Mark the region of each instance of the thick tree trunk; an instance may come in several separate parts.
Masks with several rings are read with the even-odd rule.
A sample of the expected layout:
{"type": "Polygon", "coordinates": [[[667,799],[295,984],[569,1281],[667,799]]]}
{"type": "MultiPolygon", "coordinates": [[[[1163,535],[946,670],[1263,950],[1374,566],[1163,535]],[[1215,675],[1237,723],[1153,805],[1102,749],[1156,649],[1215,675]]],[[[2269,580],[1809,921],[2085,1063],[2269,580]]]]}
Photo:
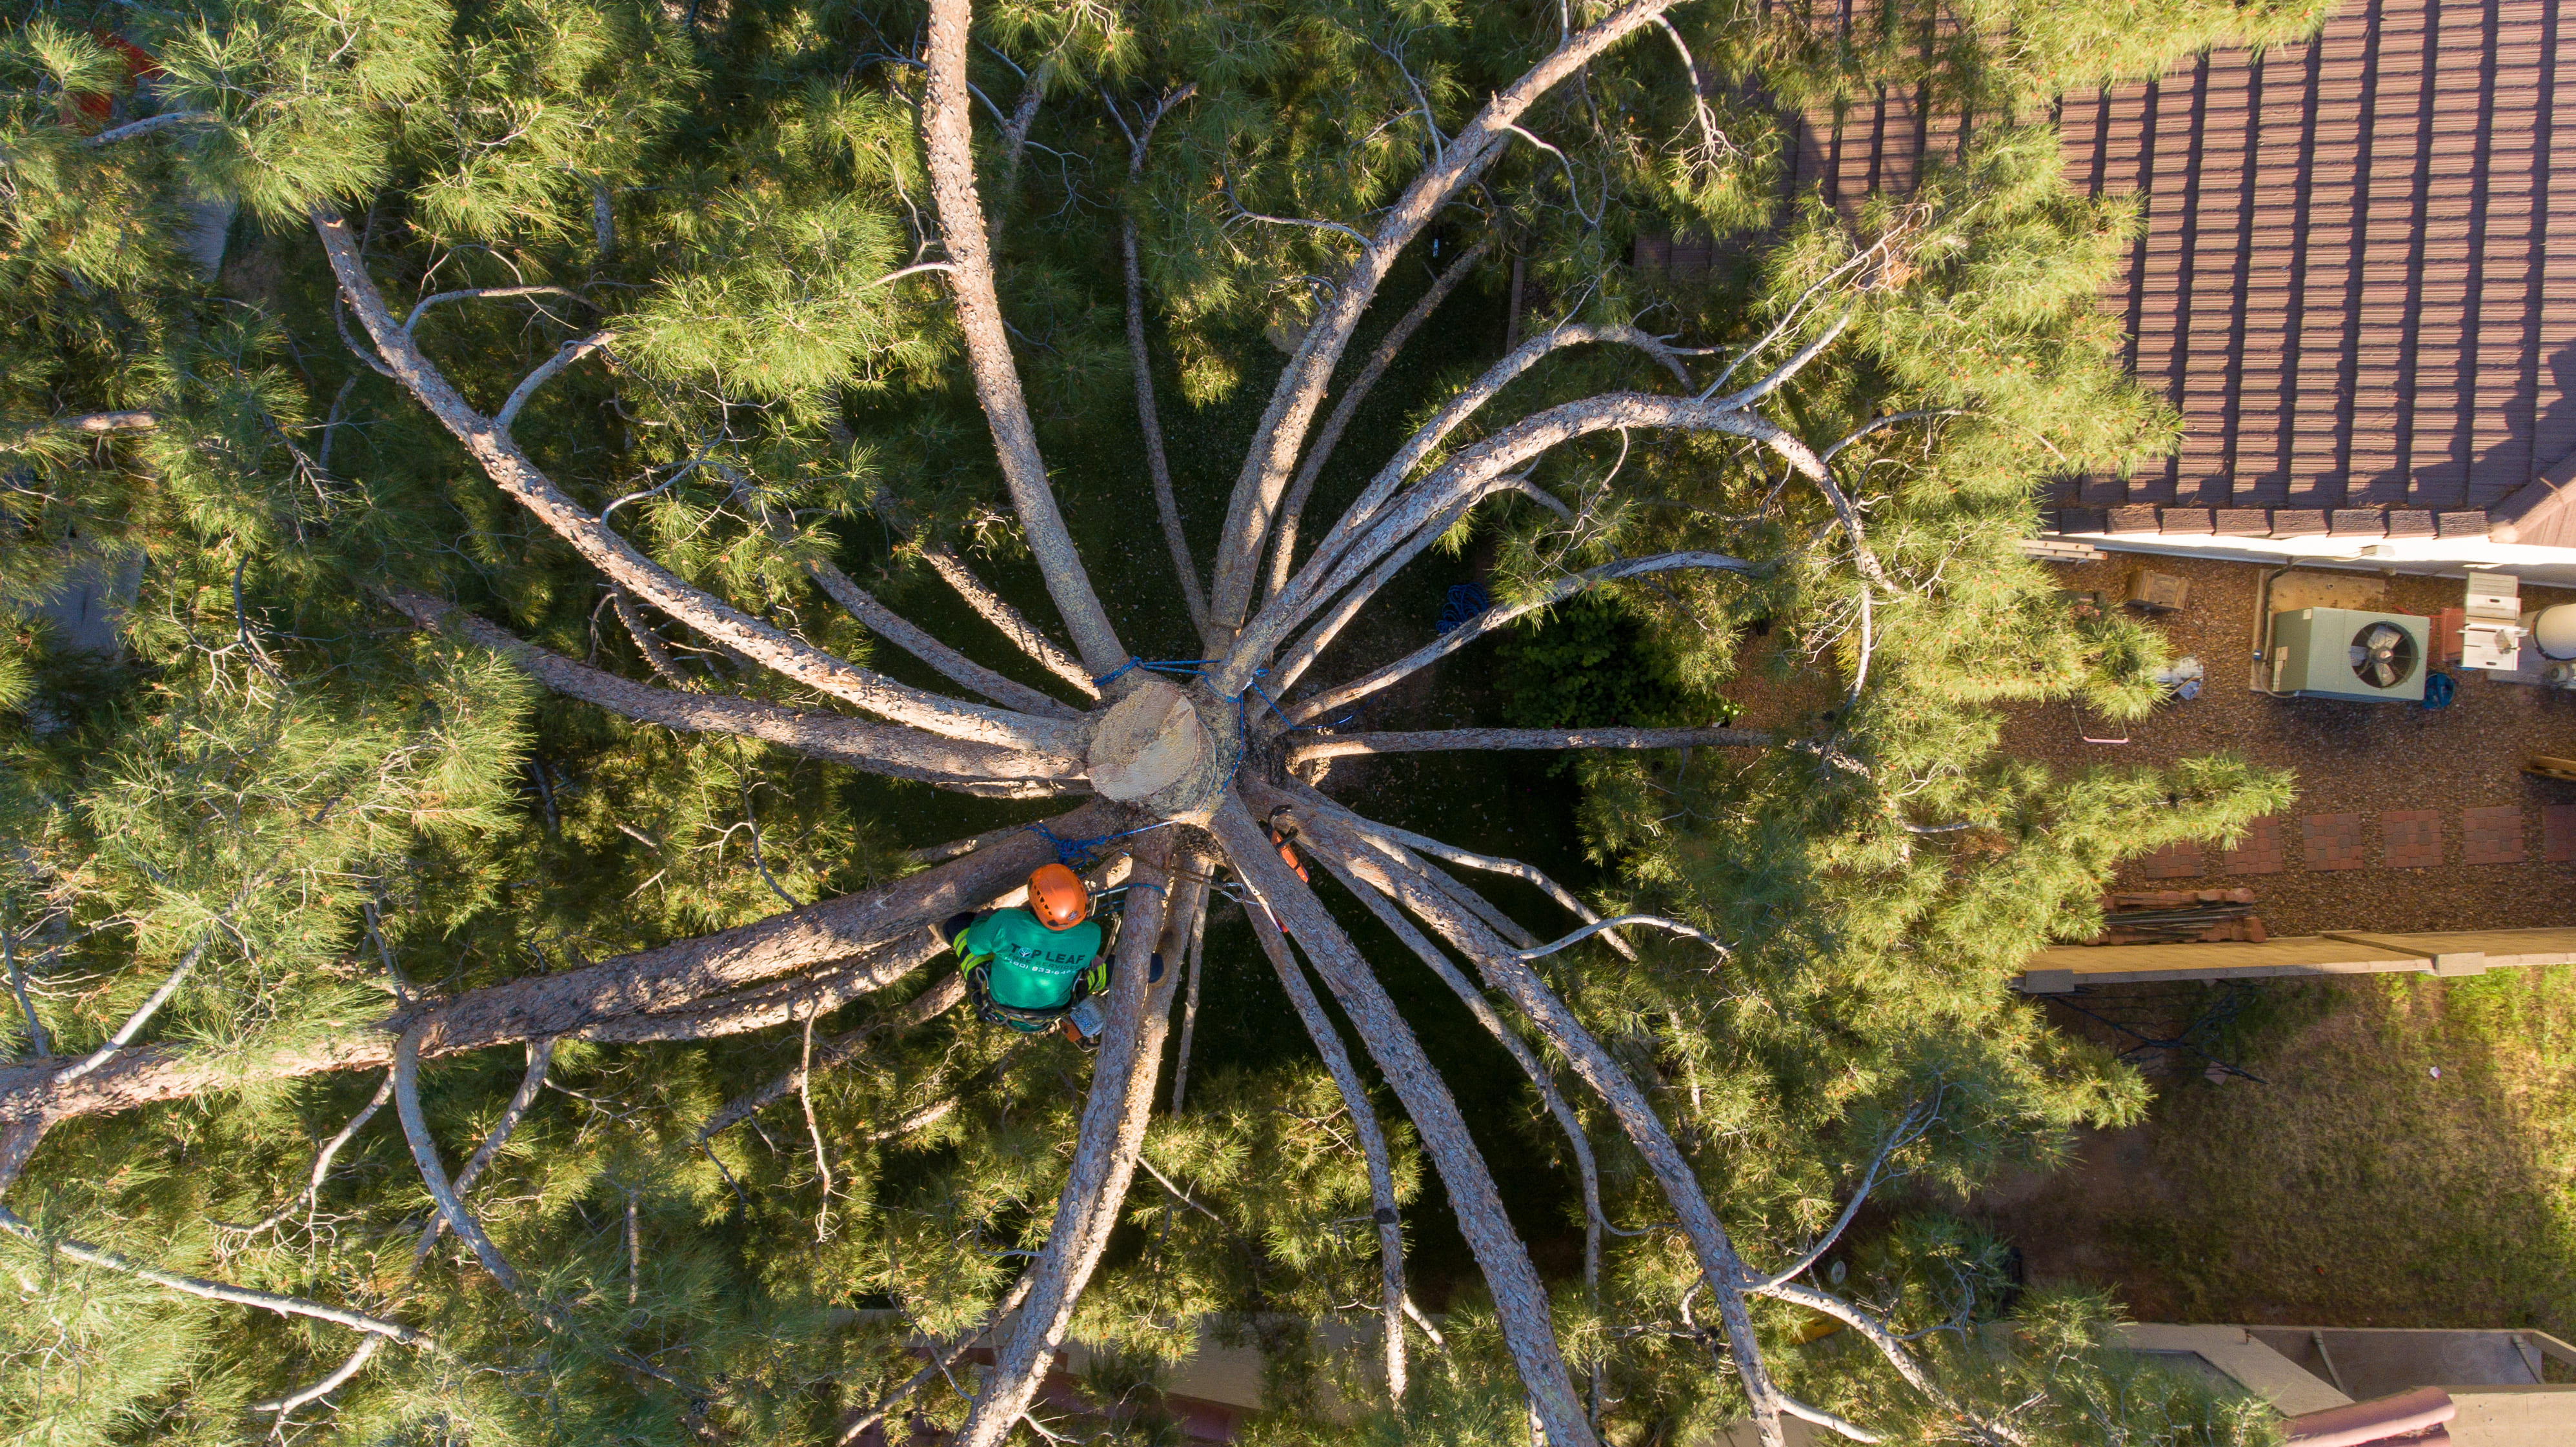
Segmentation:
{"type": "Polygon", "coordinates": [[[908,729],[820,713],[803,713],[727,694],[690,692],[639,683],[546,650],[457,607],[411,592],[396,590],[385,595],[394,607],[426,628],[449,632],[501,655],[553,691],[591,703],[632,720],[691,733],[722,733],[757,739],[803,755],[890,777],[915,779],[960,792],[997,797],[1044,797],[1071,788],[1088,765],[1079,746],[1044,753],[963,742],[908,729]]]}
{"type": "Polygon", "coordinates": [[[1054,498],[1010,350],[994,280],[986,227],[975,179],[971,132],[971,104],[965,73],[971,14],[970,0],[933,0],[929,11],[926,52],[927,82],[922,111],[925,154],[963,340],[976,391],[993,435],[1003,475],[1025,538],[1084,664],[1093,676],[1109,673],[1128,658],[1092,586],[1054,498]]]}
{"type": "MultiPolygon", "coordinates": [[[[1056,853],[1034,830],[1022,830],[969,855],[859,894],[811,905],[750,924],[551,975],[534,976],[400,1009],[374,1021],[245,1058],[221,1057],[168,1044],[130,1048],[93,1073],[65,1084],[62,1078],[76,1062],[66,1057],[0,1069],[0,1124],[110,1113],[262,1081],[391,1065],[395,1043],[405,1030],[421,1025],[423,1058],[579,1032],[620,1017],[668,1013],[804,969],[879,949],[956,912],[985,904],[1056,853]]],[[[1117,814],[1097,803],[1047,822],[1062,837],[1108,831],[1117,814]]],[[[876,988],[908,973],[907,965],[883,971],[876,988]]]]}
{"type": "Polygon", "coordinates": [[[1140,837],[1112,979],[1109,1023],[1097,1055],[1067,1184],[1061,1193],[1046,1245],[1030,1269],[1031,1289],[997,1346],[994,1365],[956,1436],[957,1447],[996,1447],[1024,1415],[1062,1343],[1077,1300],[1097,1266],[1134,1169],[1159,1076],[1172,980],[1148,986],[1148,962],[1161,936],[1168,902],[1170,834],[1160,831],[1140,837]]]}
{"type": "Polygon", "coordinates": [[[1372,1210],[1380,1244],[1383,1354],[1390,1401],[1401,1404],[1407,1391],[1407,1375],[1403,1307],[1405,1299],[1403,1240],[1386,1140],[1372,1103],[1342,1041],[1289,950],[1276,922],[1263,908],[1247,911],[1255,934],[1342,1097],[1360,1143],[1371,1188],[1372,1210]]]}
{"type": "Polygon", "coordinates": [[[1365,733],[1328,737],[1294,747],[1290,765],[1343,756],[1469,750],[1661,749],[1699,746],[1764,747],[1776,742],[1767,732],[1717,727],[1664,729],[1610,728],[1563,730],[1521,729],[1464,729],[1421,732],[1365,733]]]}
{"type": "Polygon", "coordinates": [[[1229,796],[1211,825],[1235,868],[1313,960],[1411,1119],[1450,1197],[1457,1220],[1493,1296],[1504,1342],[1540,1415],[1551,1447],[1593,1447],[1595,1440],[1571,1383],[1551,1322],[1547,1295],[1447,1086],[1354,946],[1314,895],[1287,867],[1240,799],[1229,796]]]}
{"type": "Polygon", "coordinates": [[[395,322],[365,269],[356,237],[337,213],[319,208],[313,220],[338,284],[397,380],[458,440],[497,486],[522,504],[607,576],[722,645],[823,693],[893,720],[950,737],[1018,747],[1060,747],[1071,729],[1065,724],[925,693],[856,666],[772,627],[695,588],[647,557],[566,495],[525,456],[504,426],[476,411],[395,322]]]}

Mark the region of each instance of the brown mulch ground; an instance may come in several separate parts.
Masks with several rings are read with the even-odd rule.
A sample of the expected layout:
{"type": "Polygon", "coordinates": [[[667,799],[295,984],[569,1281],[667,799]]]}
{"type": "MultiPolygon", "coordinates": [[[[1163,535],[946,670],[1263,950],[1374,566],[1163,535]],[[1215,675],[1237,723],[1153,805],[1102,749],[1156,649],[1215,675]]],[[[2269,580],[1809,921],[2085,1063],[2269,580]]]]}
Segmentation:
{"type": "MultiPolygon", "coordinates": [[[[2145,565],[2189,580],[2188,606],[2159,620],[2177,655],[2197,656],[2208,674],[2199,699],[2170,702],[2147,719],[2120,726],[2074,713],[2066,703],[2013,707],[2002,745],[2007,752],[2067,769],[2099,765],[2160,764],[2221,751],[2297,773],[2298,799],[2282,822],[2284,866],[2281,873],[2232,875],[2215,844],[2204,848],[2201,876],[2158,876],[2140,860],[2125,865],[2119,883],[2127,888],[2252,887],[2258,895],[2257,913],[2276,936],[2345,928],[2391,931],[2558,925],[2576,921],[2576,864],[2544,861],[2543,806],[2576,804],[2576,785],[2533,778],[2520,771],[2530,754],[2576,756],[2576,695],[2455,669],[2457,700],[2447,709],[2267,697],[2248,690],[2257,584],[2266,568],[2229,562],[2110,553],[2095,563],[2053,565],[2064,588],[2121,596],[2131,570],[2145,565]],[[2517,808],[2524,824],[2524,863],[2465,863],[2463,810],[2499,806],[2517,808]],[[2438,812],[2444,863],[2430,868],[2387,868],[2380,813],[2410,810],[2438,812]],[[2361,815],[2362,868],[2307,870],[2303,817],[2341,813],[2361,815]],[[2084,744],[2085,735],[2131,740],[2125,745],[2084,744]]],[[[2378,595],[2334,603],[2426,616],[2462,601],[2461,580],[2300,569],[2288,579],[2378,595]]],[[[2568,591],[2526,587],[2525,609],[2576,600],[2568,591]]]]}

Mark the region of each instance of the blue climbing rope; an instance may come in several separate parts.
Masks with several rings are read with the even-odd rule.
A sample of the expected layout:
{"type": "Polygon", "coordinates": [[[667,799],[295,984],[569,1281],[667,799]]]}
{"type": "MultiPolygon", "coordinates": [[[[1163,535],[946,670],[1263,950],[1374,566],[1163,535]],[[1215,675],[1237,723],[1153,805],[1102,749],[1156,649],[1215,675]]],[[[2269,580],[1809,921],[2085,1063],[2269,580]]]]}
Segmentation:
{"type": "Polygon", "coordinates": [[[1082,837],[1068,840],[1057,835],[1044,823],[1034,824],[1025,827],[1039,834],[1055,848],[1059,863],[1077,871],[1088,868],[1104,848],[1115,841],[1168,826],[1176,821],[1164,820],[1157,823],[1126,831],[1099,836],[1082,837]]]}
{"type": "Polygon", "coordinates": [[[1435,622],[1435,634],[1443,637],[1491,608],[1491,596],[1482,584],[1471,581],[1452,586],[1447,591],[1444,602],[1435,622]]]}

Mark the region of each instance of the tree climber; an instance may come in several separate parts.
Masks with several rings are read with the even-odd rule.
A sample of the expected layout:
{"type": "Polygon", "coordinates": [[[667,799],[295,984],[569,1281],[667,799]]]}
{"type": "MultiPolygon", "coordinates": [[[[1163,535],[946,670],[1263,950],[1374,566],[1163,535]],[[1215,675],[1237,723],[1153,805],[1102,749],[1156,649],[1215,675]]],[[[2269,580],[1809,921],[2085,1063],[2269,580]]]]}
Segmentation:
{"type": "MultiPolygon", "coordinates": [[[[1068,1038],[1087,1046],[1095,1043],[1106,1016],[1090,997],[1107,992],[1111,963],[1102,925],[1091,919],[1092,898],[1081,877],[1063,863],[1049,863],[1028,876],[1028,905],[951,916],[938,932],[959,953],[968,992],[980,1019],[1028,1034],[1061,1027],[1068,1038]]],[[[1151,956],[1148,983],[1158,981],[1162,972],[1161,954],[1151,956]]]]}

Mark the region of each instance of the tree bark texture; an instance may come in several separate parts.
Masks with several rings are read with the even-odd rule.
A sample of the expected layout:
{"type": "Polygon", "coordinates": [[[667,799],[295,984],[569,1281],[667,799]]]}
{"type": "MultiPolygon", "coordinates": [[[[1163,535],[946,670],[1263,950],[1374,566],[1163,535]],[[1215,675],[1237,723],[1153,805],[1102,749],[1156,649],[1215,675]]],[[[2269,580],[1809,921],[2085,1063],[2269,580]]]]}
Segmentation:
{"type": "MultiPolygon", "coordinates": [[[[843,960],[915,935],[930,943],[927,923],[984,904],[1056,855],[1053,846],[1032,830],[1021,830],[971,854],[863,893],[811,905],[750,924],[565,971],[477,989],[444,1001],[425,1001],[303,1044],[229,1060],[174,1045],[140,1045],[67,1086],[60,1079],[76,1061],[64,1057],[0,1069],[0,1124],[104,1114],[265,1080],[390,1066],[399,1036],[418,1025],[423,1058],[553,1036],[573,1035],[620,1017],[684,1012],[694,1005],[821,964],[843,960]]],[[[1107,832],[1118,814],[1096,803],[1046,822],[1061,837],[1107,832]]],[[[911,970],[910,962],[878,971],[872,987],[881,987],[911,970]]]]}
{"type": "MultiPolygon", "coordinates": [[[[1600,22],[1569,37],[1537,65],[1490,100],[1389,207],[1370,241],[1342,278],[1278,382],[1233,491],[1220,540],[1211,600],[1212,625],[1223,632],[1240,627],[1255,584],[1263,545],[1316,408],[1363,312],[1401,254],[1446,203],[1485,170],[1510,142],[1516,121],[1545,93],[1599,54],[1670,6],[1673,0],[1632,0],[1600,22]]],[[[1238,653],[1221,676],[1220,691],[1236,693],[1253,663],[1238,653]]]]}
{"type": "Polygon", "coordinates": [[[1450,1196],[1458,1222],[1494,1298],[1502,1335],[1554,1447],[1593,1447],[1595,1440],[1571,1383],[1551,1322],[1547,1294],[1446,1085],[1348,937],[1285,863],[1241,800],[1230,795],[1213,819],[1213,828],[1234,867],[1313,960],[1411,1119],[1450,1196]]]}
{"type": "Polygon", "coordinates": [[[995,285],[985,221],[975,181],[971,131],[971,101],[965,74],[971,15],[970,0],[931,0],[927,32],[927,85],[922,109],[925,155],[964,344],[979,401],[993,435],[1002,472],[1024,535],[1085,667],[1095,677],[1112,671],[1128,657],[1094,591],[1053,496],[1008,341],[995,285]]]}
{"type": "Polygon", "coordinates": [[[1657,749],[1701,746],[1764,747],[1774,742],[1766,732],[1718,727],[1661,729],[1605,728],[1567,730],[1523,729],[1464,729],[1417,732],[1362,733],[1327,737],[1293,747],[1291,765],[1329,758],[1360,755],[1469,750],[1657,749]]]}
{"type": "Polygon", "coordinates": [[[1405,1297],[1403,1241],[1386,1140],[1372,1103],[1337,1030],[1304,977],[1274,919],[1263,909],[1247,910],[1256,937],[1340,1092],[1360,1143],[1371,1187],[1372,1211],[1380,1245],[1382,1315],[1384,1323],[1383,1354],[1390,1401],[1400,1404],[1405,1396],[1407,1375],[1403,1310],[1405,1297]]]}
{"type": "Polygon", "coordinates": [[[1078,1297],[1096,1268],[1133,1172],[1159,1076],[1171,982],[1148,986],[1148,963],[1161,935],[1168,902],[1170,834],[1161,830],[1140,838],[1112,975],[1109,1023],[1098,1051],[1067,1183],[1060,1195],[1046,1245],[1029,1271],[1032,1286],[996,1348],[995,1361],[956,1438],[958,1447],[996,1447],[1024,1415],[1062,1343],[1078,1297]]]}

